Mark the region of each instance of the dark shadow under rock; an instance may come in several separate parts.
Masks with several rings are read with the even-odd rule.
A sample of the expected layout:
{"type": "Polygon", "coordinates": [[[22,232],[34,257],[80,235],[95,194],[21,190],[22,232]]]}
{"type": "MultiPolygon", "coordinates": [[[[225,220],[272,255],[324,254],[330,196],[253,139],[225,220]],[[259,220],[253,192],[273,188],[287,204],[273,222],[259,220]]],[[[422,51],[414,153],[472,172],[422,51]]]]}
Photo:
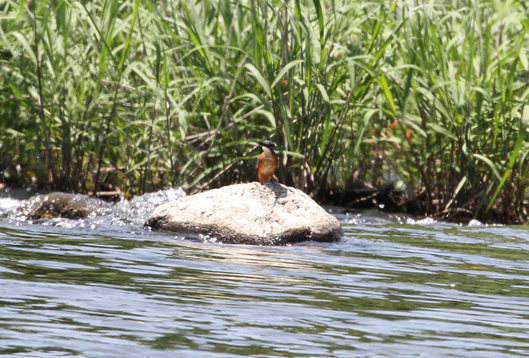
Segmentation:
{"type": "Polygon", "coordinates": [[[337,219],[328,213],[302,191],[273,182],[265,182],[264,184],[254,183],[233,185],[182,198],[159,206],[145,224],[154,228],[168,230],[184,235],[199,237],[204,240],[235,244],[270,245],[284,245],[308,240],[324,242],[331,242],[339,240],[343,232],[337,219]]]}

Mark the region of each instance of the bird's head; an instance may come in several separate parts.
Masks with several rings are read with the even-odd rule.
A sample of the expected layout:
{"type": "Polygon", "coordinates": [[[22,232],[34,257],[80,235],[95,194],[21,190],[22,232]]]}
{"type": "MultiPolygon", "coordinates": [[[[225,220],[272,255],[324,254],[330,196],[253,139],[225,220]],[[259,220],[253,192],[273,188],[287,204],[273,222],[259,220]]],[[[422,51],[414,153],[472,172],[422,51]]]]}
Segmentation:
{"type": "Polygon", "coordinates": [[[262,149],[264,152],[268,152],[275,153],[275,149],[276,145],[271,141],[270,141],[266,140],[268,141],[259,142],[259,143],[262,147],[262,149]]]}

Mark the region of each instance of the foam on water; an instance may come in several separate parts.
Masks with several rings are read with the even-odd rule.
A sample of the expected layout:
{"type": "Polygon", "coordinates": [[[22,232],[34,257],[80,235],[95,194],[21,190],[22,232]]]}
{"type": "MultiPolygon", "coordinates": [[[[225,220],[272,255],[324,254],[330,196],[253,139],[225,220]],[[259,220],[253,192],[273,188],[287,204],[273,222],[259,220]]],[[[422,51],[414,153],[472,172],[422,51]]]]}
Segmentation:
{"type": "Polygon", "coordinates": [[[101,200],[92,199],[85,195],[78,194],[72,197],[72,200],[82,201],[84,206],[90,213],[87,218],[79,219],[60,218],[42,219],[31,219],[28,214],[41,202],[47,199],[47,195],[35,196],[28,199],[17,199],[10,197],[4,198],[0,198],[0,218],[9,223],[17,225],[36,224],[41,224],[47,226],[56,226],[68,228],[75,228],[98,229],[115,226],[142,225],[158,205],[172,200],[176,200],[186,195],[185,191],[179,187],[166,190],[162,190],[154,193],[150,193],[135,197],[130,200],[122,199],[116,203],[108,203],[101,200]]]}

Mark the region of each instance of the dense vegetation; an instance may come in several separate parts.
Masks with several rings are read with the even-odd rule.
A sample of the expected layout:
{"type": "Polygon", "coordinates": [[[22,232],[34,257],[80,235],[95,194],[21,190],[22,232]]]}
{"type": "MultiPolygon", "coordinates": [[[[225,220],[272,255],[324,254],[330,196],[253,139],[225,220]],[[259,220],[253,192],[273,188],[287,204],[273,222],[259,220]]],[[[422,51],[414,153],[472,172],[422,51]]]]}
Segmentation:
{"type": "Polygon", "coordinates": [[[524,2],[491,0],[479,1],[407,1],[311,0],[256,0],[104,1],[38,0],[20,1],[0,0],[0,167],[4,182],[78,192],[120,189],[130,195],[178,184],[190,191],[254,180],[258,140],[272,139],[281,150],[280,182],[299,187],[327,202],[362,201],[440,217],[476,217],[487,220],[510,222],[526,221],[525,199],[529,176],[527,132],[529,113],[524,110],[529,92],[529,10],[524,2]]]}

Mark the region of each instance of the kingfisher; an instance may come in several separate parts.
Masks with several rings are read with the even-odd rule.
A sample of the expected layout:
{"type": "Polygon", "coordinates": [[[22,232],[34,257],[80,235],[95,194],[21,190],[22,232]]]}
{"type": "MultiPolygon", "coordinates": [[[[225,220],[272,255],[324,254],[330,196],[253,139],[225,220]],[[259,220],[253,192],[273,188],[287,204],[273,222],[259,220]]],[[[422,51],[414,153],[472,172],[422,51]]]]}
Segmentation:
{"type": "Polygon", "coordinates": [[[262,147],[263,152],[261,154],[258,159],[257,166],[257,175],[259,180],[261,184],[266,181],[271,181],[273,178],[275,172],[279,165],[279,161],[275,151],[275,143],[268,141],[258,142],[262,147]]]}

